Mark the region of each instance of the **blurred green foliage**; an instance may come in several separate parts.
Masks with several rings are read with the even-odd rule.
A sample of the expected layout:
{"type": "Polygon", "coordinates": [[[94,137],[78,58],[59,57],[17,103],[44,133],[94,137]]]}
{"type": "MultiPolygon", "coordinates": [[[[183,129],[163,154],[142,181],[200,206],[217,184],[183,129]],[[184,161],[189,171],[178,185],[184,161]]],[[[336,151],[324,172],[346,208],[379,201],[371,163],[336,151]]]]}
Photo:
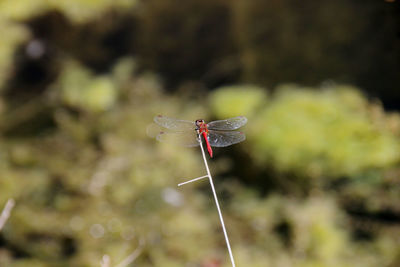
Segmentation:
{"type": "MultiPolygon", "coordinates": [[[[0,208],[11,197],[17,201],[10,218],[0,233],[0,266],[98,266],[104,254],[109,255],[113,267],[141,246],[140,254],[133,266],[191,267],[230,266],[210,190],[205,181],[176,188],[179,183],[205,174],[199,151],[157,142],[146,135],[146,128],[156,114],[162,114],[183,119],[220,119],[244,114],[250,121],[243,130],[247,136],[246,142],[226,149],[215,149],[216,157],[210,162],[238,266],[264,267],[269,266],[383,266],[392,267],[400,265],[400,225],[399,150],[400,114],[386,112],[378,101],[368,99],[357,87],[331,83],[322,86],[304,87],[293,84],[283,84],[268,90],[263,85],[292,80],[311,83],[322,78],[363,77],[369,72],[351,65],[343,69],[346,47],[365,34],[365,21],[353,20],[355,3],[343,1],[315,4],[305,1],[306,16],[296,11],[298,7],[288,1],[152,1],[83,1],[20,1],[2,0],[0,4],[0,26],[3,35],[0,49],[0,208]],[[311,17],[319,21],[318,27],[306,27],[311,17]],[[224,84],[208,94],[203,87],[224,84]],[[177,92],[167,95],[166,90],[175,86],[177,92]],[[328,61],[321,60],[324,54],[329,54],[328,61]],[[302,77],[305,64],[310,67],[302,77]]],[[[363,49],[355,58],[356,66],[365,53],[363,49]]],[[[360,15],[369,13],[370,4],[366,4],[360,15]]]]}
{"type": "Polygon", "coordinates": [[[226,118],[235,116],[238,114],[242,114],[245,116],[253,116],[255,111],[260,107],[264,105],[267,101],[267,97],[264,89],[262,88],[250,85],[237,85],[235,86],[228,86],[221,88],[214,92],[210,97],[210,102],[211,108],[214,114],[220,118],[226,118]]]}
{"type": "Polygon", "coordinates": [[[251,139],[249,149],[255,161],[261,164],[271,163],[279,172],[291,172],[301,176],[320,178],[327,176],[331,178],[350,177],[372,170],[385,168],[398,163],[400,159],[398,133],[399,118],[397,114],[386,117],[379,104],[369,103],[356,88],[345,86],[333,86],[317,92],[311,88],[304,88],[293,85],[284,85],[277,88],[273,96],[267,99],[260,89],[247,86],[222,87],[211,96],[211,107],[219,118],[234,116],[236,114],[246,114],[253,123],[248,128],[248,134],[251,139]]]}
{"type": "Polygon", "coordinates": [[[116,101],[116,89],[113,82],[110,77],[104,76],[95,77],[85,69],[75,63],[66,63],[65,70],[59,78],[59,83],[61,98],[65,103],[66,105],[84,110],[93,112],[106,110],[112,107],[112,106],[116,101]]]}
{"type": "MultiPolygon", "coordinates": [[[[156,111],[192,113],[177,105],[174,99],[162,95],[155,80],[151,76],[131,78],[132,60],[122,60],[114,69],[113,76],[108,78],[92,76],[90,80],[88,69],[71,64],[65,68],[53,88],[61,88],[56,95],[48,95],[48,101],[60,104],[52,110],[57,130],[36,138],[10,138],[2,140],[3,152],[1,175],[1,202],[12,196],[16,199],[17,205],[7,226],[2,234],[4,239],[23,255],[13,260],[11,253],[1,257],[2,262],[11,262],[16,266],[32,266],[35,262],[42,266],[98,266],[103,253],[108,253],[116,264],[134,250],[141,238],[146,240],[147,246],[155,247],[146,253],[157,260],[167,257],[160,242],[162,231],[168,235],[168,231],[178,232],[177,237],[192,233],[193,227],[168,229],[178,224],[198,225],[200,237],[210,230],[211,223],[201,224],[199,220],[207,221],[201,211],[205,196],[190,197],[190,189],[184,203],[197,202],[198,211],[182,207],[186,193],[170,188],[179,182],[180,178],[192,176],[202,172],[193,151],[177,151],[169,147],[158,147],[146,135],[145,130],[156,111]],[[93,81],[103,86],[119,86],[113,93],[113,99],[120,99],[119,105],[111,108],[108,101],[100,101],[93,105],[93,94],[81,94],[78,102],[71,102],[71,97],[63,91],[65,86],[74,90],[74,86],[86,90],[93,81]],[[79,116],[68,110],[69,105],[83,109],[79,116]],[[176,162],[180,162],[181,167],[176,168],[176,162]]],[[[194,243],[186,256],[175,259],[174,264],[192,259],[197,250],[194,243]]],[[[204,247],[210,246],[211,240],[205,239],[204,247]]],[[[142,266],[153,266],[153,260],[142,266]]],[[[192,242],[200,242],[197,237],[192,242]]]]}
{"type": "Polygon", "coordinates": [[[301,88],[294,86],[283,86],[278,88],[272,100],[257,112],[253,126],[249,129],[249,133],[254,141],[253,147],[255,160],[260,162],[271,161],[276,168],[281,171],[291,171],[298,174],[316,178],[327,175],[331,177],[351,176],[371,169],[384,168],[399,162],[400,158],[400,152],[399,142],[395,132],[391,129],[390,120],[385,118],[379,105],[369,104],[355,88],[339,86],[316,92],[309,88],[301,88]]]}

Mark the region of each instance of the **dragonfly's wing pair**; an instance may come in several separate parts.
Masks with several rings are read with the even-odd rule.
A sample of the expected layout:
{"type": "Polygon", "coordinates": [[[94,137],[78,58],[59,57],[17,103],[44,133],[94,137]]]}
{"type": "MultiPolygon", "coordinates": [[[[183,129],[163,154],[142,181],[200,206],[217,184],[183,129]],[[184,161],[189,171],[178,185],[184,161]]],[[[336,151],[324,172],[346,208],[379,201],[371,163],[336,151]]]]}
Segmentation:
{"type": "Polygon", "coordinates": [[[246,137],[244,133],[236,131],[233,131],[243,126],[247,123],[247,118],[243,116],[237,116],[239,117],[229,118],[229,119],[213,121],[207,124],[209,130],[208,137],[209,142],[211,146],[216,147],[224,147],[244,141],[246,137]]]}
{"type": "Polygon", "coordinates": [[[199,146],[199,141],[195,130],[196,126],[194,122],[185,120],[181,120],[167,117],[161,115],[157,115],[159,116],[154,117],[154,122],[158,125],[164,128],[156,137],[158,141],[170,143],[182,146],[190,147],[199,146]]]}

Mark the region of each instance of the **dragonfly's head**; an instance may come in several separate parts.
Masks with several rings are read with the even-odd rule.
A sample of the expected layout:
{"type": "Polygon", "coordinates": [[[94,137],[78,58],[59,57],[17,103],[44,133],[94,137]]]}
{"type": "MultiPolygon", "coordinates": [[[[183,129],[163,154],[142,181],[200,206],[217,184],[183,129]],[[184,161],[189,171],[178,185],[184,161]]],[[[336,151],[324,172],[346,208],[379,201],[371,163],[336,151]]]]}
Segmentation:
{"type": "Polygon", "coordinates": [[[203,123],[205,123],[203,119],[199,119],[195,121],[196,126],[199,128],[205,124],[203,123]]]}

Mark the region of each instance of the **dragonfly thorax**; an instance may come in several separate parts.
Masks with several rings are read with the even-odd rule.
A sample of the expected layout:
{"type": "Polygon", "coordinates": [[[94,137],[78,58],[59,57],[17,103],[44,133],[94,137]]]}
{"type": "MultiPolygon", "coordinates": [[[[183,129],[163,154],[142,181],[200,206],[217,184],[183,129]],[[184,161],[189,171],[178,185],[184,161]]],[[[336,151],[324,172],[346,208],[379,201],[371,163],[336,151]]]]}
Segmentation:
{"type": "Polygon", "coordinates": [[[200,134],[204,132],[206,132],[207,134],[208,130],[207,125],[203,119],[199,119],[195,121],[196,127],[196,131],[200,132],[198,133],[200,134]]]}

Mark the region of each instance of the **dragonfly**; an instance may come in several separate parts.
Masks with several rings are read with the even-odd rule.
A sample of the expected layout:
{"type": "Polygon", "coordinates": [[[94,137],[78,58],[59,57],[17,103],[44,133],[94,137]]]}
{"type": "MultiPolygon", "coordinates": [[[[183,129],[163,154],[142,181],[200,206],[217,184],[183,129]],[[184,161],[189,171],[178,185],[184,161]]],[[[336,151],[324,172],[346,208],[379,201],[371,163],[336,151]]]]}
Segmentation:
{"type": "Polygon", "coordinates": [[[189,147],[194,147],[199,145],[204,140],[206,144],[207,150],[211,158],[213,157],[213,152],[212,147],[226,147],[243,141],[247,138],[244,133],[236,130],[247,124],[247,118],[243,116],[234,117],[229,119],[212,121],[207,123],[202,119],[198,119],[194,121],[182,120],[168,117],[161,115],[154,117],[154,122],[159,126],[163,128],[156,136],[157,141],[167,142],[189,147]]]}

